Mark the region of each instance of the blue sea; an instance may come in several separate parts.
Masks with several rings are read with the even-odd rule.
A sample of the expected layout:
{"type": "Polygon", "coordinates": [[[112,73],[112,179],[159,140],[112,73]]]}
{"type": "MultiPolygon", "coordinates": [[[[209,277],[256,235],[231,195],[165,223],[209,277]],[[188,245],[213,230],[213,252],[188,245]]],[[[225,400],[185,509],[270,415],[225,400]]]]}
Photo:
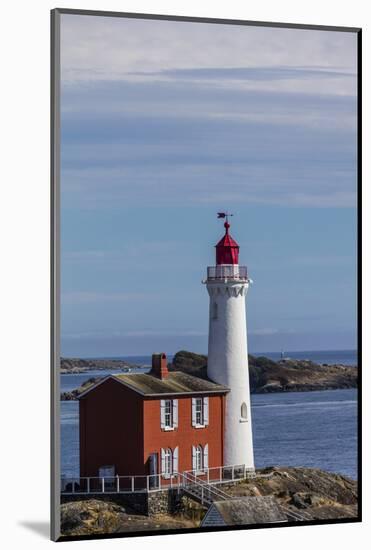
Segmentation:
{"type": "MultiPolygon", "coordinates": [[[[314,467],[346,475],[354,479],[357,479],[357,389],[308,392],[298,392],[252,395],[252,412],[255,464],[257,468],[267,466],[299,466],[314,467]]],[[[73,401],[61,401],[61,465],[62,473],[68,476],[79,476],[78,403],[73,401]]],[[[356,351],[340,351],[312,352],[285,352],[285,358],[309,359],[319,363],[357,365],[356,351]]],[[[82,382],[95,375],[103,376],[113,371],[91,371],[86,374],[73,374],[61,375],[61,391],[69,391],[79,386],[82,382]]],[[[149,366],[150,361],[149,356],[125,357],[128,362],[149,366]]],[[[256,354],[278,359],[281,353],[263,353],[256,354]]]]}

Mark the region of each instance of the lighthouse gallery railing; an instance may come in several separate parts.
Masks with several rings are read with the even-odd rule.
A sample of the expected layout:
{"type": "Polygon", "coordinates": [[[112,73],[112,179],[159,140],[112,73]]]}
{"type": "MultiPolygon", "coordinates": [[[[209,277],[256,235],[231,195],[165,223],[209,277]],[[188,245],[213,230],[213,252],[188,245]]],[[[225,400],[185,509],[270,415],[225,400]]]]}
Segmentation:
{"type": "Polygon", "coordinates": [[[241,280],[248,280],[247,266],[231,265],[217,265],[207,267],[207,280],[218,280],[222,279],[241,280]]]}

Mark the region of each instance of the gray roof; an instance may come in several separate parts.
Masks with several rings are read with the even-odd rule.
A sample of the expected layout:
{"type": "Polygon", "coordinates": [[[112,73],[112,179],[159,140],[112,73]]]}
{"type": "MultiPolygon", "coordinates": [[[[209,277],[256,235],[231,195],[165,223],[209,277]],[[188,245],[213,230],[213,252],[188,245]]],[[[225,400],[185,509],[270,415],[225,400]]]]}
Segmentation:
{"type": "Polygon", "coordinates": [[[210,507],[201,524],[202,527],[213,526],[238,525],[262,523],[266,523],[287,522],[287,517],[281,509],[275,498],[271,496],[263,497],[246,497],[238,498],[222,501],[216,501],[210,507]]]}
{"type": "Polygon", "coordinates": [[[225,393],[229,391],[228,387],[215,383],[208,379],[204,379],[178,371],[176,372],[169,372],[168,376],[162,380],[148,373],[135,373],[114,375],[113,377],[140,394],[147,396],[155,396],[169,394],[193,394],[202,393],[206,394],[217,393],[225,393]]]}

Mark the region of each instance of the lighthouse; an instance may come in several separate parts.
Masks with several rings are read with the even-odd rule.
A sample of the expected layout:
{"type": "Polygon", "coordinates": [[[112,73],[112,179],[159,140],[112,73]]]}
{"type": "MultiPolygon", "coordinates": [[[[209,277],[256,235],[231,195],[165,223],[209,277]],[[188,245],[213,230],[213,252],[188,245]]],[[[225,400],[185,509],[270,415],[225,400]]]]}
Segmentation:
{"type": "Polygon", "coordinates": [[[250,396],[245,300],[251,280],[248,278],[247,267],[239,265],[239,246],[229,233],[230,227],[227,214],[221,213],[217,215],[226,219],[224,224],[225,234],[216,246],[216,265],[207,267],[207,277],[205,281],[210,300],[209,307],[209,330],[207,375],[212,381],[227,386],[230,390],[226,398],[226,404],[224,428],[224,465],[243,465],[247,468],[254,468],[254,464],[250,396]]]}

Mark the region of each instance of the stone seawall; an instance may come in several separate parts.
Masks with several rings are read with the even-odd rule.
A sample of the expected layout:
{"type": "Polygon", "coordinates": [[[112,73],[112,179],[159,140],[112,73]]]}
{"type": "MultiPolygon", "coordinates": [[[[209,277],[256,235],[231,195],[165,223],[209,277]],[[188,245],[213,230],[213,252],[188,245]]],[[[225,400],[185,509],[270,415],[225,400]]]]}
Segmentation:
{"type": "Polygon", "coordinates": [[[132,493],[110,494],[81,495],[77,494],[71,495],[61,495],[61,504],[69,502],[84,501],[94,499],[129,507],[136,512],[149,516],[154,516],[160,514],[170,514],[179,510],[181,497],[177,489],[166,489],[147,493],[132,493]]]}

